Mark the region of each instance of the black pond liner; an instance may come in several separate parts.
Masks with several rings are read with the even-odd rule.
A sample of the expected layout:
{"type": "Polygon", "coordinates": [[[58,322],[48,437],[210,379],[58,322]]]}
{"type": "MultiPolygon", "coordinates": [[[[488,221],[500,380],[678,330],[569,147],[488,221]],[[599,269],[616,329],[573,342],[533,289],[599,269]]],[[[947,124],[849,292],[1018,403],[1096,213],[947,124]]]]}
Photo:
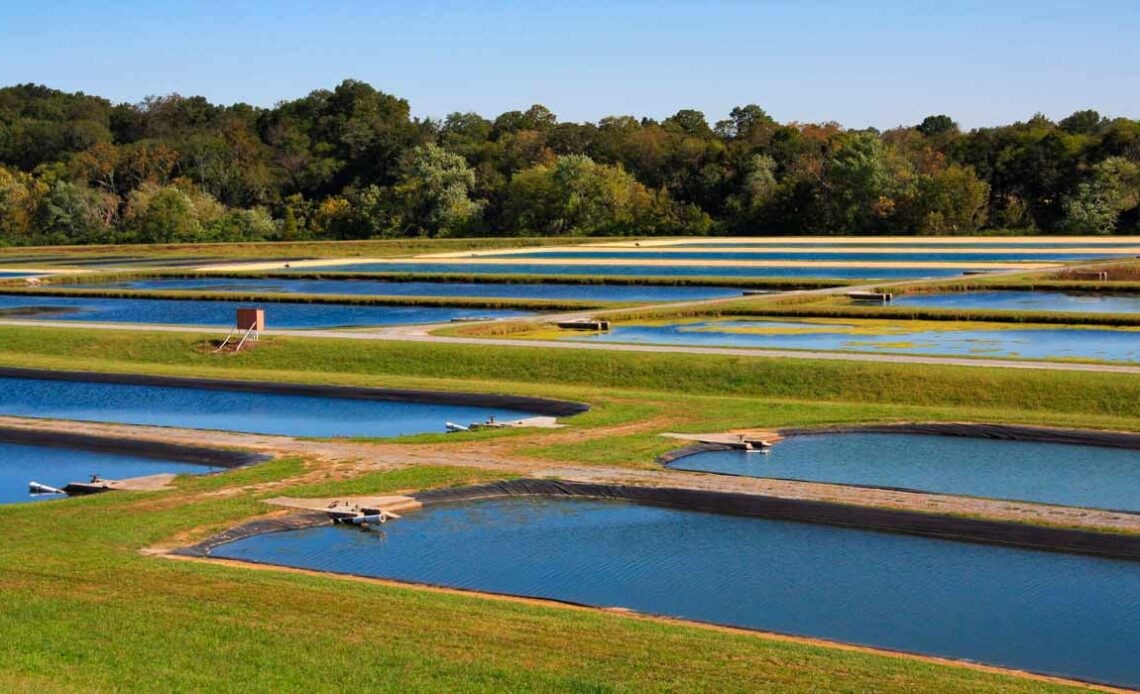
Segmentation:
{"type": "MultiPolygon", "coordinates": [[[[1123,432],[980,423],[934,423],[917,423],[880,424],[790,428],[781,429],[777,432],[786,437],[856,433],[899,434],[938,436],[1090,446],[1134,450],[1140,450],[1140,434],[1123,432]]],[[[702,474],[868,489],[884,490],[936,496],[955,496],[1080,509],[1088,507],[995,497],[980,497],[908,487],[771,476],[756,476],[733,472],[710,470],[693,470],[673,467],[673,463],[683,458],[705,452],[739,450],[738,446],[728,444],[700,442],[670,451],[657,457],[657,463],[672,470],[702,474]]],[[[1140,515],[1140,511],[1104,508],[1094,510],[1117,514],[1140,515]]]]}
{"type": "Polygon", "coordinates": [[[106,453],[121,454],[214,467],[233,469],[271,460],[274,456],[243,451],[185,445],[126,438],[9,427],[0,427],[0,442],[45,447],[78,449],[106,453]]]}
{"type": "MultiPolygon", "coordinates": [[[[901,510],[874,508],[830,502],[793,499],[733,492],[572,482],[536,479],[519,479],[451,489],[432,490],[411,495],[426,506],[508,497],[576,498],[629,502],[703,512],[810,523],[929,537],[939,539],[1140,561],[1140,536],[1031,525],[1021,523],[948,516],[901,510]]],[[[215,535],[196,545],[175,550],[175,554],[204,557],[215,547],[258,534],[323,525],[332,522],[324,513],[301,513],[280,519],[253,521],[215,535]]]]}
{"type": "Polygon", "coordinates": [[[346,386],[299,384],[228,379],[210,379],[123,374],[46,370],[0,367],[0,378],[13,378],[104,383],[278,394],[333,398],[492,407],[523,411],[545,416],[564,417],[576,415],[588,411],[590,406],[586,404],[552,399],[492,394],[346,386]]]}
{"type": "MultiPolygon", "coordinates": [[[[872,509],[825,502],[796,500],[728,492],[567,482],[554,480],[520,479],[459,488],[433,490],[411,495],[426,507],[505,497],[578,498],[639,503],[704,512],[833,525],[868,530],[926,536],[939,539],[1140,561],[1140,537],[942,516],[903,511],[872,509]]],[[[208,559],[213,548],[260,534],[289,531],[332,524],[326,513],[305,511],[274,519],[256,520],[228,529],[192,546],[175,549],[171,554],[208,559]]],[[[802,636],[788,632],[761,630],[663,615],[656,616],[787,636],[802,636]]],[[[489,593],[592,608],[596,605],[529,595],[489,593]]],[[[1118,686],[1093,679],[1046,672],[1041,674],[1084,683],[1118,686]]],[[[398,580],[405,584],[481,593],[442,584],[398,580]]],[[[928,653],[903,649],[871,647],[882,652],[931,657],[928,653]]],[[[817,641],[839,644],[848,642],[809,636],[817,641]]],[[[248,561],[252,564],[288,567],[274,562],[248,561]]],[[[352,573],[320,572],[367,578],[377,577],[352,573]]],[[[1014,668],[1010,671],[1034,672],[1014,668]]]]}
{"type": "Polygon", "coordinates": [[[1140,450],[1140,434],[1124,432],[987,423],[929,422],[924,423],[875,424],[823,427],[788,428],[779,430],[780,434],[788,436],[853,433],[914,434],[988,439],[1106,447],[1140,450]]]}

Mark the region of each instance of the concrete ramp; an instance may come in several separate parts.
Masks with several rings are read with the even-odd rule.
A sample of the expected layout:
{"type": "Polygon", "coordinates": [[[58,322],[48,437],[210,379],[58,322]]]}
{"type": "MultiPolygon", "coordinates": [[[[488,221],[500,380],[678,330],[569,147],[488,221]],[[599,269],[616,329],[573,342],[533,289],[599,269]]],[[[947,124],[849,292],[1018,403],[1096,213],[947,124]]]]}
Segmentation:
{"type": "Polygon", "coordinates": [[[369,511],[382,511],[388,514],[418,509],[423,505],[413,497],[396,495],[386,496],[365,496],[318,498],[303,498],[277,497],[266,500],[266,503],[291,509],[323,512],[333,514],[346,514],[365,513],[369,511]]]}

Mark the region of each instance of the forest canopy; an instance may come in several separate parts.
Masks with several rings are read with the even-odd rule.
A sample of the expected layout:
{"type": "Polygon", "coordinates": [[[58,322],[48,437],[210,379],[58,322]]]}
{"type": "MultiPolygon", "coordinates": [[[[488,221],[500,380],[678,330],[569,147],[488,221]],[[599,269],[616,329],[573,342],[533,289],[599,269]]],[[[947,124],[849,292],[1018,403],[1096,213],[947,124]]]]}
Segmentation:
{"type": "Polygon", "coordinates": [[[895,234],[944,235],[977,233],[1108,234],[1140,233],[1140,122],[1084,110],[1055,122],[1039,114],[1016,124],[964,131],[946,114],[885,131],[845,129],[836,123],[778,123],[758,105],[741,106],[711,124],[702,112],[686,108],[663,120],[612,115],[593,123],[562,122],[541,104],[488,119],[475,113],[454,113],[441,120],[413,118],[408,101],[348,79],[336,87],[267,108],[214,105],[203,97],[172,94],[131,104],[29,84],[0,88],[0,245],[382,238],[441,236],[725,234],[895,234]]]}

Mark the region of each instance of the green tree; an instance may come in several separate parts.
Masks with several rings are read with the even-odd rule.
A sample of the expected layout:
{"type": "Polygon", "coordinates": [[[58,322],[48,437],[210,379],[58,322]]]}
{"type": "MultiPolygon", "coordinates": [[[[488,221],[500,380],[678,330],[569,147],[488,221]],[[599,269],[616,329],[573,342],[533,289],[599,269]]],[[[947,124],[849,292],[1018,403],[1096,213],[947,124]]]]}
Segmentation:
{"type": "Polygon", "coordinates": [[[581,235],[605,233],[624,234],[636,229],[654,231],[665,229],[677,221],[674,205],[667,193],[650,191],[621,167],[599,164],[583,154],[559,157],[553,166],[540,165],[514,175],[508,191],[507,212],[508,227],[516,233],[531,234],[581,235]]]}
{"type": "Polygon", "coordinates": [[[927,137],[934,137],[958,131],[958,125],[950,116],[944,115],[933,115],[925,118],[920,125],[916,126],[918,131],[927,137]]]}
{"type": "Polygon", "coordinates": [[[1061,129],[1071,134],[1092,134],[1099,128],[1103,121],[1099,113],[1094,110],[1078,111],[1061,120],[1058,125],[1061,129]]]}
{"type": "Polygon", "coordinates": [[[1120,157],[1112,157],[1096,165],[1089,179],[1079,184],[1075,193],[1064,201],[1063,229],[1075,234],[1108,234],[1115,231],[1122,212],[1136,207],[1140,202],[1140,166],[1120,157]]]}
{"type": "Polygon", "coordinates": [[[411,152],[394,191],[398,204],[397,214],[405,231],[412,234],[435,235],[448,235],[467,228],[478,218],[483,205],[471,199],[470,195],[476,183],[475,174],[462,156],[448,152],[433,143],[416,148],[411,152]]]}
{"type": "Polygon", "coordinates": [[[202,227],[195,213],[194,201],[189,193],[174,186],[135,191],[132,195],[128,217],[129,228],[134,232],[136,240],[143,243],[163,243],[190,242],[200,240],[202,227]]]}
{"type": "Polygon", "coordinates": [[[292,205],[286,205],[280,233],[281,239],[285,241],[291,241],[299,238],[299,231],[292,205]]]}

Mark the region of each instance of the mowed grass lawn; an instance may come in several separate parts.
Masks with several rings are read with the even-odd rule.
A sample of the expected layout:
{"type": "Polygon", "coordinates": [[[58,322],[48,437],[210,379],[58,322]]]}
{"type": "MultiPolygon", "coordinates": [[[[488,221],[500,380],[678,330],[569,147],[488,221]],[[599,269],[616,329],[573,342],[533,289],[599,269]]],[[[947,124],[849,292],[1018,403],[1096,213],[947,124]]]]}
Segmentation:
{"type": "Polygon", "coordinates": [[[625,239],[598,237],[486,237],[482,238],[404,239],[347,241],[320,241],[160,244],[93,245],[67,246],[10,247],[0,250],[0,267],[7,258],[26,258],[42,254],[53,265],[66,265],[69,260],[81,261],[98,256],[127,256],[176,259],[187,256],[219,257],[253,261],[263,258],[296,257],[398,257],[421,254],[492,250],[502,248],[521,248],[606,242],[625,239]]]}
{"type": "MultiPolygon", "coordinates": [[[[231,690],[570,691],[1053,691],[1067,687],[990,672],[613,614],[280,571],[165,559],[141,553],[144,548],[188,543],[267,511],[262,499],[283,494],[385,493],[484,481],[492,472],[458,467],[417,467],[319,483],[322,462],[281,460],[212,477],[180,479],[175,490],[144,495],[123,493],[0,508],[0,689],[7,691],[231,690]]],[[[764,426],[892,419],[988,419],[1140,430],[1140,379],[1111,375],[878,364],[560,351],[274,338],[242,356],[212,355],[195,335],[0,327],[1,365],[507,392],[585,400],[600,406],[570,422],[583,433],[581,442],[542,445],[541,434],[506,432],[504,440],[536,456],[640,466],[664,444],[655,435],[663,427],[697,430],[720,426],[764,426]],[[591,430],[653,420],[648,430],[592,439],[591,430]]]]}
{"type": "MultiPolygon", "coordinates": [[[[574,610],[318,576],[171,560],[138,553],[141,548],[176,537],[196,537],[263,511],[256,486],[237,496],[205,496],[227,477],[226,489],[240,483],[251,486],[296,472],[296,461],[280,461],[206,480],[183,480],[176,491],[148,495],[118,494],[0,508],[0,592],[0,687],[5,691],[633,691],[637,690],[708,691],[1060,691],[1063,687],[967,669],[688,626],[631,619],[598,611],[574,610]]],[[[483,473],[453,468],[370,475],[368,487],[375,492],[479,481],[483,473]]]]}

